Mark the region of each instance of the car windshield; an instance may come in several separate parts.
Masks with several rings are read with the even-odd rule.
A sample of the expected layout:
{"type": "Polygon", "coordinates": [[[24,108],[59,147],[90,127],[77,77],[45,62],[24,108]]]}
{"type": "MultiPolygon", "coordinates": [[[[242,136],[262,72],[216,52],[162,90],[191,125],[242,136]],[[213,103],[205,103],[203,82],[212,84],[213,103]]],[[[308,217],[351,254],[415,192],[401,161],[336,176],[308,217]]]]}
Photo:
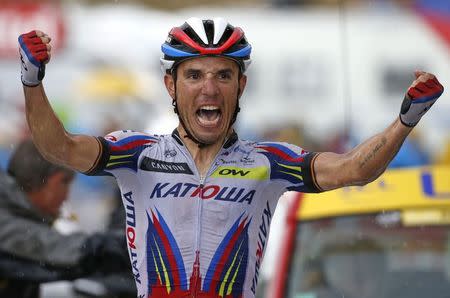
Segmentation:
{"type": "Polygon", "coordinates": [[[298,224],[293,257],[289,271],[286,297],[299,298],[375,298],[438,298],[447,297],[450,292],[450,226],[441,224],[427,225],[405,224],[404,215],[399,212],[354,216],[346,216],[302,222],[298,224]]]}

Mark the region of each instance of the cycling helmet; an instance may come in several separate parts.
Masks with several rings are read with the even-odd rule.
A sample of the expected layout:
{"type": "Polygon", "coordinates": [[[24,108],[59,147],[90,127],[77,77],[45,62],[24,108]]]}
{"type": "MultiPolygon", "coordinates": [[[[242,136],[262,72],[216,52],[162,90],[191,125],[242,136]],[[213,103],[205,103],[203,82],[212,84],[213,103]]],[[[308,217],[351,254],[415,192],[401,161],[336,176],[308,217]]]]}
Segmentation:
{"type": "Polygon", "coordinates": [[[216,18],[203,20],[198,18],[192,17],[187,20],[182,26],[172,28],[165,42],[161,47],[163,55],[160,60],[163,73],[171,74],[178,64],[187,59],[203,56],[220,56],[230,58],[237,62],[242,73],[246,71],[251,61],[250,57],[251,47],[246,38],[242,29],[231,25],[224,18],[216,18]]]}

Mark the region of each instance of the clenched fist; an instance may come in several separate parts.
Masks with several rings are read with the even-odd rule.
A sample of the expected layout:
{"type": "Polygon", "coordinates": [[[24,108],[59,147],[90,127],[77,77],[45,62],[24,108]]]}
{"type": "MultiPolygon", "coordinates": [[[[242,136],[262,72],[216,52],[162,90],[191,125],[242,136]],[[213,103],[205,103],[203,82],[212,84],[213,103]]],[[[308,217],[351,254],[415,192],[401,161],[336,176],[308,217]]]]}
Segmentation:
{"type": "Polygon", "coordinates": [[[411,85],[402,103],[400,114],[400,119],[403,124],[407,126],[412,127],[416,125],[424,114],[428,111],[438,98],[440,97],[444,90],[443,86],[439,82],[436,77],[432,74],[421,71],[415,71],[416,80],[411,85]]]}
{"type": "Polygon", "coordinates": [[[34,30],[27,33],[20,35],[18,39],[19,43],[19,48],[21,63],[21,75],[22,83],[27,86],[32,87],[39,85],[45,74],[45,64],[49,62],[51,55],[51,48],[50,44],[51,38],[43,32],[36,30],[34,30]]]}

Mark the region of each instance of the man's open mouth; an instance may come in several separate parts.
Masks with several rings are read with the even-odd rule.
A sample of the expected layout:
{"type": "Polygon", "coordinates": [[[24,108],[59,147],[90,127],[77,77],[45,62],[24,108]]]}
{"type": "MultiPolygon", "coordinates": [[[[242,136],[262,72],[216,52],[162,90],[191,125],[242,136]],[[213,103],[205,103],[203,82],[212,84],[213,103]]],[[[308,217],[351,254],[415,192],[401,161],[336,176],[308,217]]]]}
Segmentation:
{"type": "Polygon", "coordinates": [[[201,125],[208,126],[213,126],[217,124],[220,119],[221,115],[221,111],[219,107],[215,106],[202,106],[202,107],[198,109],[196,113],[197,117],[198,120],[201,125]]]}

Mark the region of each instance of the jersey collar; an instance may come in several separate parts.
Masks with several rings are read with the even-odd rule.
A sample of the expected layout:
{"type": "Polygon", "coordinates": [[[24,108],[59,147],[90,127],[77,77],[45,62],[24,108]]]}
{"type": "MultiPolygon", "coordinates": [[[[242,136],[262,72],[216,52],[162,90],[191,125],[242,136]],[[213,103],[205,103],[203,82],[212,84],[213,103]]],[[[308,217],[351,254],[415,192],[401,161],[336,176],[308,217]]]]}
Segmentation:
{"type": "MultiPolygon", "coordinates": [[[[233,130],[233,131],[229,138],[227,139],[222,147],[225,149],[226,149],[230,148],[233,144],[235,144],[238,139],[238,137],[237,133],[233,130]]],[[[175,128],[172,133],[172,136],[179,145],[184,146],[184,143],[183,143],[180,135],[179,134],[178,130],[175,128]]]]}

